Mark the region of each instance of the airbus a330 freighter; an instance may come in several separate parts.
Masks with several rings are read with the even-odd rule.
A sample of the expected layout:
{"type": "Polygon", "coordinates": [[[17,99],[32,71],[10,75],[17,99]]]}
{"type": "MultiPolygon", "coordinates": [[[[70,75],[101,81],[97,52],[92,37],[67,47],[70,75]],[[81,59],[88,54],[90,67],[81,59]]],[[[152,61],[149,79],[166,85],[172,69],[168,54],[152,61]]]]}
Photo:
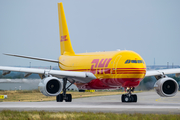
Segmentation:
{"type": "Polygon", "coordinates": [[[122,87],[126,89],[127,93],[122,95],[121,100],[123,102],[137,102],[137,95],[132,93],[136,87],[140,84],[144,77],[151,76],[155,76],[157,80],[154,86],[156,91],[160,96],[165,97],[172,97],[177,93],[178,89],[178,83],[172,78],[166,76],[166,74],[173,74],[180,75],[180,69],[170,69],[147,71],[146,69],[146,65],[143,59],[140,55],[135,52],[126,50],[121,51],[101,52],[85,53],[79,54],[75,54],[72,47],[69,34],[65,16],[63,7],[62,3],[58,3],[59,26],[60,36],[60,43],[61,55],[58,60],[47,59],[36,57],[27,56],[11,54],[4,54],[6,55],[26,58],[57,63],[59,66],[60,70],[38,69],[32,68],[10,67],[4,66],[0,66],[0,70],[3,70],[3,75],[9,74],[11,71],[26,72],[25,77],[26,77],[33,73],[39,74],[42,80],[39,85],[40,92],[46,96],[56,96],[56,101],[61,103],[64,99],[67,102],[71,102],[72,98],[71,94],[66,94],[66,90],[70,87],[66,87],[67,81],[71,83],[70,85],[75,84],[80,90],[101,89],[117,89],[122,87]]]}

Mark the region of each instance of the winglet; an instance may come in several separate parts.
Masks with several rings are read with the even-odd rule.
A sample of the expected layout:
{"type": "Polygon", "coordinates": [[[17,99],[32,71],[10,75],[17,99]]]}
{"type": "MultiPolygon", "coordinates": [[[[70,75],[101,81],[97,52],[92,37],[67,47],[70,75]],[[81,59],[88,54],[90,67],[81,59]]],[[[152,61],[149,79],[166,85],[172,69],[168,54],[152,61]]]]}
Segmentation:
{"type": "Polygon", "coordinates": [[[58,3],[58,9],[59,21],[59,25],[60,39],[61,55],[66,55],[64,54],[69,55],[73,55],[75,54],[72,47],[69,34],[67,25],[64,11],[62,2],[60,3],[58,3]]]}

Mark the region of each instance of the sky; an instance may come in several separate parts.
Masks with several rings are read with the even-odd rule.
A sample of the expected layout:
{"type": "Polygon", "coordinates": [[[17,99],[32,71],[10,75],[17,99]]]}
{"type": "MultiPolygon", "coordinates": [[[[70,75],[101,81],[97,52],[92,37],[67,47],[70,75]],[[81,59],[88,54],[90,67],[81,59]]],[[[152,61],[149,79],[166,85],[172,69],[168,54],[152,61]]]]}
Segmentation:
{"type": "Polygon", "coordinates": [[[140,54],[145,61],[147,65],[153,65],[155,60],[155,65],[166,65],[168,61],[169,64],[180,65],[180,44],[180,1],[178,0],[104,0],[0,0],[0,66],[29,66],[31,61],[31,66],[57,66],[57,64],[53,63],[39,61],[13,57],[3,55],[3,53],[9,53],[32,56],[53,59],[57,59],[60,55],[60,41],[59,36],[58,13],[57,2],[63,2],[64,9],[70,35],[72,46],[76,54],[77,53],[103,51],[114,51],[118,49],[123,50],[131,50],[140,54]]]}

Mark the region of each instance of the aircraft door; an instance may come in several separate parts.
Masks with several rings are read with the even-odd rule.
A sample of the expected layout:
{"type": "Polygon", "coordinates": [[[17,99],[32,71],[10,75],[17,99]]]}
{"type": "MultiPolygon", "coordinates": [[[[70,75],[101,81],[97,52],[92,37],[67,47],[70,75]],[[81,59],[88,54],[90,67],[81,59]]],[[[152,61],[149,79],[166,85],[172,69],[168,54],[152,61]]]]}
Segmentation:
{"type": "Polygon", "coordinates": [[[122,56],[120,55],[118,55],[113,62],[113,67],[111,71],[111,75],[112,74],[116,75],[117,73],[117,69],[118,63],[120,60],[122,56]]]}

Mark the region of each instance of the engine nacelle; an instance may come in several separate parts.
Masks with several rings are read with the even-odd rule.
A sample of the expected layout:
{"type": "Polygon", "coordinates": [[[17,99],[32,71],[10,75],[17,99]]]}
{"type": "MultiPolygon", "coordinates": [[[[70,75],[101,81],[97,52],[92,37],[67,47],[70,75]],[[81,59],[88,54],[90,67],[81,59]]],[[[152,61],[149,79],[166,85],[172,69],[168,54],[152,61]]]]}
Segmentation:
{"type": "Polygon", "coordinates": [[[175,96],[179,88],[178,84],[173,78],[165,77],[166,78],[162,78],[157,81],[154,86],[155,89],[158,94],[163,97],[171,97],[175,96]]]}
{"type": "Polygon", "coordinates": [[[60,94],[62,90],[63,85],[62,84],[60,80],[58,78],[54,77],[47,77],[45,78],[40,82],[38,86],[41,93],[45,95],[46,96],[56,96],[60,94]]]}

